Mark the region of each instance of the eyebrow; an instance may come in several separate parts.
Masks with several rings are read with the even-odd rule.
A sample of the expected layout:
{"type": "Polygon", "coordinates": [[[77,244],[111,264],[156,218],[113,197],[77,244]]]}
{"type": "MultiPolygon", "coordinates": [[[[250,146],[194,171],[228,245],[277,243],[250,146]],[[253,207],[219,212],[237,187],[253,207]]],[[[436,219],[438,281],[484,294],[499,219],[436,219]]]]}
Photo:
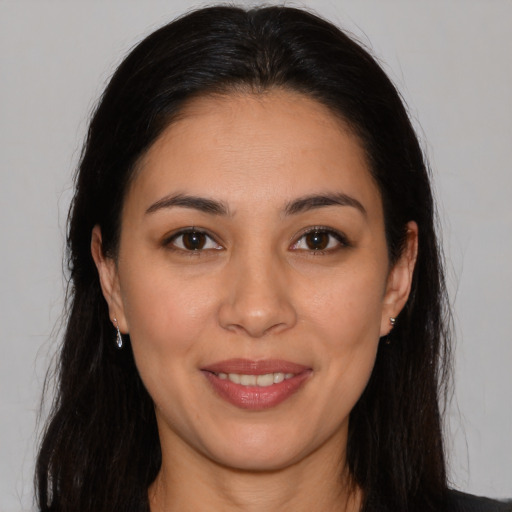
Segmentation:
{"type": "Polygon", "coordinates": [[[366,210],[362,204],[356,199],[344,193],[339,193],[329,194],[322,194],[310,195],[299,198],[287,204],[284,210],[285,215],[292,215],[306,212],[311,210],[328,206],[347,206],[355,208],[361,212],[364,216],[368,216],[366,210]]]}
{"type": "MultiPolygon", "coordinates": [[[[348,206],[356,208],[365,216],[367,215],[366,209],[358,200],[344,193],[337,193],[333,194],[318,194],[305,196],[287,203],[284,209],[285,216],[293,215],[328,206],[348,206]]],[[[147,208],[146,214],[151,214],[160,210],[174,207],[178,207],[194,209],[208,214],[219,215],[229,215],[229,207],[223,202],[202,197],[182,194],[177,194],[164,197],[160,199],[147,208]]]]}
{"type": "Polygon", "coordinates": [[[208,214],[221,215],[227,215],[229,212],[227,205],[222,202],[206,198],[181,194],[177,194],[175,195],[167,196],[155,202],[146,210],[146,214],[150,214],[166,208],[178,207],[194,209],[208,214]]]}

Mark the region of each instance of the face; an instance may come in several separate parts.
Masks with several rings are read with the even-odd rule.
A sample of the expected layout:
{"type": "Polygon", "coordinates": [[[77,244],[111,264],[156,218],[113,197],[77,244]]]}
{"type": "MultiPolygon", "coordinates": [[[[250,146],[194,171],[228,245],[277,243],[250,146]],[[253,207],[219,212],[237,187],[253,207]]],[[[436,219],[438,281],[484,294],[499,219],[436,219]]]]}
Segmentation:
{"type": "Polygon", "coordinates": [[[101,230],[94,229],[92,248],[112,317],[116,317],[122,332],[129,333],[138,370],[154,402],[163,452],[198,461],[207,460],[243,470],[279,469],[305,460],[321,464],[333,453],[338,461],[346,446],[349,415],[370,377],[380,337],[390,331],[389,318],[397,315],[407,299],[415,254],[415,227],[411,222],[405,254],[392,269],[388,260],[380,195],[372,178],[360,142],[343,123],[317,102],[295,93],[274,90],[263,95],[237,95],[196,99],[188,105],[179,120],[167,128],[146,154],[124,201],[118,258],[115,262],[101,255],[101,230]]]}

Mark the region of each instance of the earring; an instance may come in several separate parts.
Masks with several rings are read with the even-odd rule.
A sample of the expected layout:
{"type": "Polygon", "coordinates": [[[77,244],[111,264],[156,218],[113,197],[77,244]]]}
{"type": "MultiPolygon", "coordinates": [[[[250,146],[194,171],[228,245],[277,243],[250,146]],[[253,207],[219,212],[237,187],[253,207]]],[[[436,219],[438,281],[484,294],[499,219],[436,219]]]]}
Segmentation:
{"type": "Polygon", "coordinates": [[[123,341],[121,332],[120,331],[116,317],[114,317],[114,325],[116,329],[116,343],[118,348],[121,349],[123,345],[123,341]]]}
{"type": "Polygon", "coordinates": [[[396,322],[396,318],[394,317],[390,317],[389,319],[391,327],[393,328],[394,327],[396,322]]]}

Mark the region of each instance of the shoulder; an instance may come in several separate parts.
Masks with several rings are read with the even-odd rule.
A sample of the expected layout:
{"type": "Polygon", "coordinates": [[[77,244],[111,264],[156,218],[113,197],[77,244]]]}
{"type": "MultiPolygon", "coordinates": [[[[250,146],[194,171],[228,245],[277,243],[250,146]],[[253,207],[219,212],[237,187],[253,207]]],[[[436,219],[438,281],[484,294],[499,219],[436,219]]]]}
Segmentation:
{"type": "Polygon", "coordinates": [[[475,496],[457,491],[450,491],[449,498],[450,507],[449,510],[455,512],[512,512],[512,501],[500,501],[482,497],[475,496]]]}

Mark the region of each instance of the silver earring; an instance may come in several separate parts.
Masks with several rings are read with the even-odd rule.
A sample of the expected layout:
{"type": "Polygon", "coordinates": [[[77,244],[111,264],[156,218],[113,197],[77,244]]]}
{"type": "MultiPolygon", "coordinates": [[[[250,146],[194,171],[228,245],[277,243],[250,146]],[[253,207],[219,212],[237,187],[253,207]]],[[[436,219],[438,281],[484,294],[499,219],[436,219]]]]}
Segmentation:
{"type": "Polygon", "coordinates": [[[396,322],[396,318],[394,317],[390,317],[389,320],[392,328],[394,327],[396,322]]]}
{"type": "Polygon", "coordinates": [[[116,343],[118,348],[121,349],[123,345],[123,342],[122,335],[119,328],[118,323],[116,318],[114,316],[114,325],[116,329],[116,343]]]}

